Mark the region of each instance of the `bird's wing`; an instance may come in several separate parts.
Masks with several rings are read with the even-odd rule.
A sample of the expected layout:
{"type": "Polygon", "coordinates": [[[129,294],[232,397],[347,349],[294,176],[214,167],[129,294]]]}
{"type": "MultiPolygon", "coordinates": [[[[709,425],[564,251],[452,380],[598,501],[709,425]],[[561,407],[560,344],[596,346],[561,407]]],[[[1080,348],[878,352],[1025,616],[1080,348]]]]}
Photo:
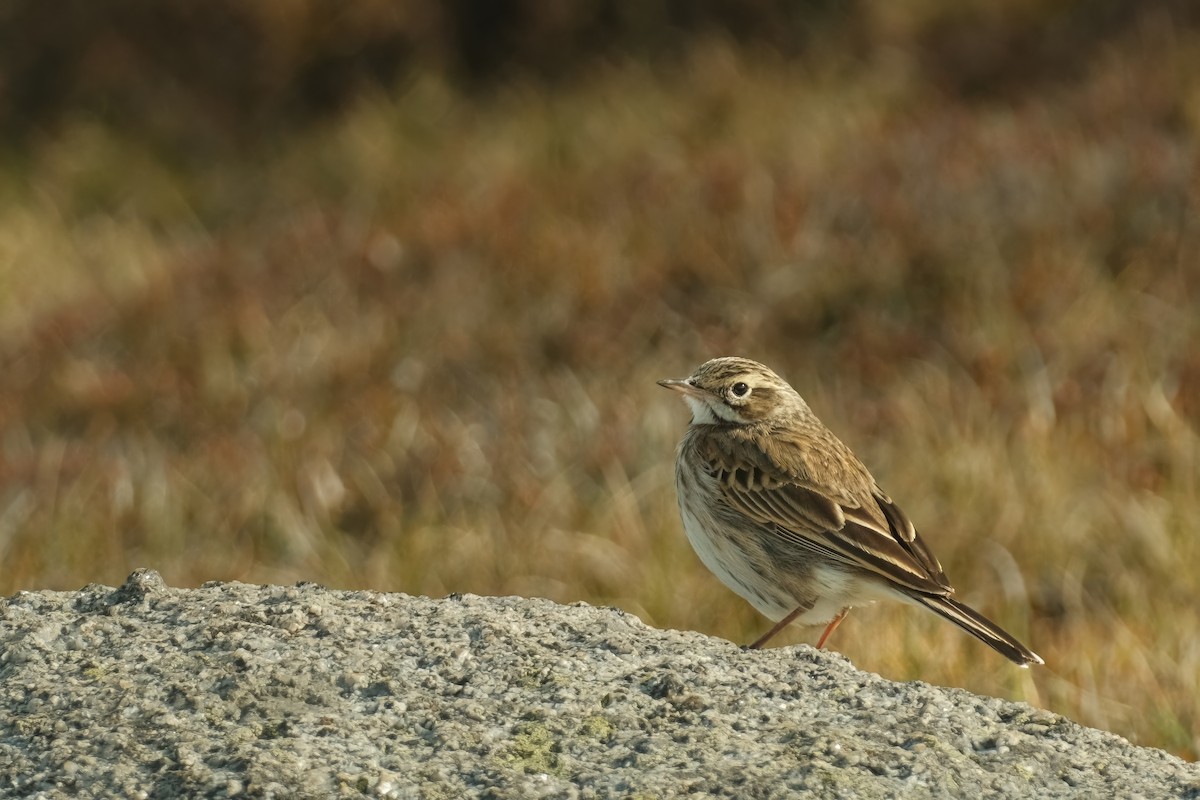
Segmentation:
{"type": "Polygon", "coordinates": [[[696,451],[716,480],[724,503],[758,522],[770,526],[793,544],[870,571],[901,587],[920,593],[943,595],[953,592],[940,565],[904,513],[878,488],[865,468],[838,442],[848,459],[821,462],[823,471],[836,470],[829,481],[815,481],[810,460],[799,446],[782,459],[777,451],[769,454],[750,437],[707,436],[697,443],[696,451]]]}

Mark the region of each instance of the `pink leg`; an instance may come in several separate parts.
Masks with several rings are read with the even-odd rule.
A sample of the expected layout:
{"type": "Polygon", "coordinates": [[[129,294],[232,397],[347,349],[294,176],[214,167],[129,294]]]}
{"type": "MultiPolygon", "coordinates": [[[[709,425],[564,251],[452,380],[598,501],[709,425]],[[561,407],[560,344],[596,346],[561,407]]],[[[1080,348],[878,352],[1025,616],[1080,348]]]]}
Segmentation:
{"type": "Polygon", "coordinates": [[[759,649],[768,641],[780,631],[789,625],[803,612],[809,610],[812,605],[803,605],[798,607],[778,622],[762,636],[749,646],[749,649],[759,649]]]}
{"type": "Polygon", "coordinates": [[[849,607],[842,609],[828,624],[816,645],[817,649],[822,649],[826,641],[833,632],[838,626],[848,613],[849,607]]]}

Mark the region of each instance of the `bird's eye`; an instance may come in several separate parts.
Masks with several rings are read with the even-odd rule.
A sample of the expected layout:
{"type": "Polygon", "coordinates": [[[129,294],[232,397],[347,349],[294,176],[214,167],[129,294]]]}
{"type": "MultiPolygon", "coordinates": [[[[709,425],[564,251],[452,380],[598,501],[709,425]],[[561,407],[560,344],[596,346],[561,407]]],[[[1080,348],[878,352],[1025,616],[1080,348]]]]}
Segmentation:
{"type": "Polygon", "coordinates": [[[744,397],[749,393],[750,387],[744,382],[736,382],[731,389],[732,393],[737,397],[744,397]]]}

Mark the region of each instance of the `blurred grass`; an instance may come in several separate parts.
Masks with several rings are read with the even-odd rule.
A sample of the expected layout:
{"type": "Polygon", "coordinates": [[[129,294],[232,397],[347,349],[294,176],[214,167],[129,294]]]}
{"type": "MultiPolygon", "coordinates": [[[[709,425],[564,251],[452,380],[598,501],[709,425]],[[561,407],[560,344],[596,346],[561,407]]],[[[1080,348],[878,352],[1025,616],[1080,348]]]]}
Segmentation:
{"type": "Polygon", "coordinates": [[[1071,78],[981,100],[931,78],[921,32],[881,10],[868,27],[883,46],[786,60],[712,36],[670,64],[610,58],[559,88],[516,79],[481,97],[421,70],[398,91],[365,92],[344,115],[254,149],[172,161],[120,129],[81,113],[8,165],[0,215],[0,586],[5,590],[120,582],[136,566],[156,567],[173,586],[219,579],[323,584],[422,593],[515,593],[622,606],[654,624],[749,641],[767,624],[705,572],[682,537],[673,497],[672,460],[688,412],[653,383],[722,353],[757,357],[789,378],[916,520],[965,599],[1004,623],[1047,659],[1048,668],[1021,672],[932,616],[898,606],[859,610],[833,643],[863,669],[1026,700],[1193,759],[1200,751],[1200,647],[1197,643],[1200,375],[1200,285],[1196,223],[1200,45],[1194,33],[1150,22],[1090,50],[1071,78]]]}

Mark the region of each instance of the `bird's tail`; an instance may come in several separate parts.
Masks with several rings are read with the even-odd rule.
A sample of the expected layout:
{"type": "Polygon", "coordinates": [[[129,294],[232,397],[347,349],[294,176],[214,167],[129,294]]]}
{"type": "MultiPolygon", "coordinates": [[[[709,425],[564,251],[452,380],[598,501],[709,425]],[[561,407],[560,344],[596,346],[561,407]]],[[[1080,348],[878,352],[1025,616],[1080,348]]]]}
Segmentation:
{"type": "Polygon", "coordinates": [[[947,596],[927,595],[913,595],[913,599],[955,624],[1023,668],[1027,668],[1029,664],[1044,664],[1043,659],[997,625],[973,609],[947,596]]]}

